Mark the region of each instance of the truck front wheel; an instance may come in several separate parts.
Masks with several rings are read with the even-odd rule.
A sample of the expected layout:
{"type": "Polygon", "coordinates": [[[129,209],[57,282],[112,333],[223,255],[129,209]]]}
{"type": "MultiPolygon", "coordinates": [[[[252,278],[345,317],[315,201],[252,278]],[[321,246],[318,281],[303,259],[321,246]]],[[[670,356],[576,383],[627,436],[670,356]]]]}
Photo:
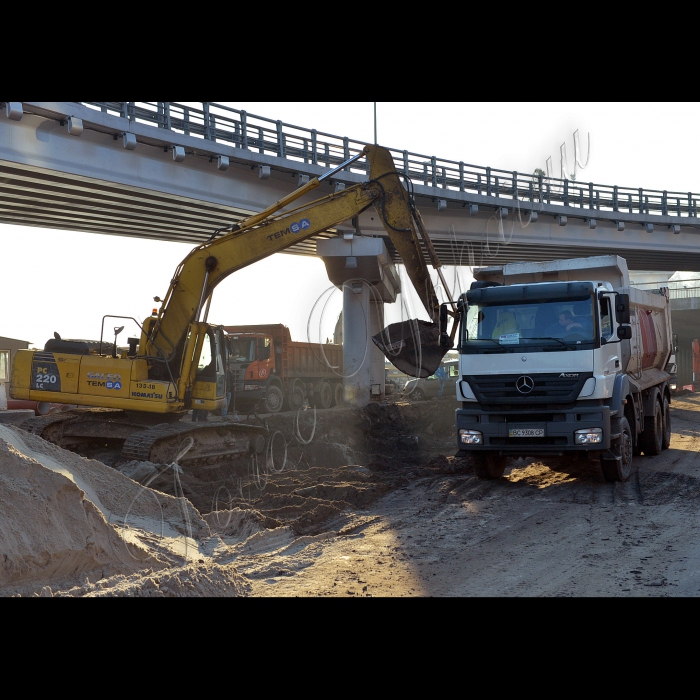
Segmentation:
{"type": "Polygon", "coordinates": [[[504,473],[507,461],[507,457],[502,455],[498,455],[494,453],[482,452],[473,454],[474,468],[474,472],[479,479],[492,480],[500,478],[504,473]]]}
{"type": "Polygon", "coordinates": [[[607,482],[626,481],[632,471],[633,447],[632,432],[627,418],[623,417],[620,420],[620,430],[621,434],[618,444],[614,446],[619,450],[620,456],[620,460],[601,458],[601,467],[605,478],[607,482]]]}
{"type": "Polygon", "coordinates": [[[283,395],[282,391],[278,386],[273,384],[268,387],[266,393],[264,403],[266,411],[270,413],[274,413],[279,412],[282,407],[283,399],[283,395]]]}

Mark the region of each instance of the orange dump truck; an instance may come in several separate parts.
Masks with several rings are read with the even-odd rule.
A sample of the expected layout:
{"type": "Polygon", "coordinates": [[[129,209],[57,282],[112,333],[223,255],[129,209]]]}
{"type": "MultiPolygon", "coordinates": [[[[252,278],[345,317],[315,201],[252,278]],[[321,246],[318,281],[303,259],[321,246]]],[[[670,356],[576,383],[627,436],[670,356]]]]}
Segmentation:
{"type": "Polygon", "coordinates": [[[228,374],[232,398],[229,410],[248,410],[257,404],[261,412],[274,412],[297,409],[308,398],[309,404],[322,408],[329,408],[342,402],[343,395],[342,372],[342,345],[324,344],[292,341],[289,329],[281,324],[224,326],[228,357],[228,374]]]}

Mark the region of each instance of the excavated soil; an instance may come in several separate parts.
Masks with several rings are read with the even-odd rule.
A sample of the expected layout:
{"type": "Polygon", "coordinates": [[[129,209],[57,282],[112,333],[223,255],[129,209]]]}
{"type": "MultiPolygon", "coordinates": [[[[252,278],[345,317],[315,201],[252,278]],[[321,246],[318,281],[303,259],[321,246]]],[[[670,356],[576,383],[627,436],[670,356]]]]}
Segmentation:
{"type": "Polygon", "coordinates": [[[433,404],[371,404],[362,410],[343,408],[322,411],[310,409],[264,416],[259,419],[269,430],[268,450],[264,454],[227,465],[185,471],[175,480],[166,466],[140,462],[117,463],[115,468],[136,481],[174,496],[182,494],[202,513],[239,509],[253,511],[266,519],[266,527],[290,526],[297,535],[312,532],[330,518],[350,508],[365,508],[378,498],[405,481],[406,466],[426,463],[446,450],[454,454],[454,404],[440,402],[438,412],[433,404]]]}
{"type": "Polygon", "coordinates": [[[264,455],[216,472],[214,479],[169,465],[132,462],[111,467],[58,448],[16,427],[0,426],[0,594],[30,596],[429,596],[697,596],[700,592],[700,395],[673,397],[671,447],[655,457],[635,456],[633,476],[625,483],[607,484],[597,463],[562,459],[511,459],[501,480],[479,481],[469,460],[455,458],[454,401],[444,399],[416,403],[372,404],[362,410],[345,408],[261,416],[272,438],[264,455]]]}

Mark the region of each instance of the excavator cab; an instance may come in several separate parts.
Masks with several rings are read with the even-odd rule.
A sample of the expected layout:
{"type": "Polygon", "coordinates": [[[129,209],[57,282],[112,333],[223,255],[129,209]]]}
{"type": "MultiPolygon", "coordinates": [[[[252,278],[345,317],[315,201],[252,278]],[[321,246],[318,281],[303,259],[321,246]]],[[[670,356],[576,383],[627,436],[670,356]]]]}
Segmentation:
{"type": "Polygon", "coordinates": [[[222,328],[214,326],[207,326],[196,370],[193,396],[197,396],[211,400],[219,399],[225,395],[225,343],[222,328]]]}

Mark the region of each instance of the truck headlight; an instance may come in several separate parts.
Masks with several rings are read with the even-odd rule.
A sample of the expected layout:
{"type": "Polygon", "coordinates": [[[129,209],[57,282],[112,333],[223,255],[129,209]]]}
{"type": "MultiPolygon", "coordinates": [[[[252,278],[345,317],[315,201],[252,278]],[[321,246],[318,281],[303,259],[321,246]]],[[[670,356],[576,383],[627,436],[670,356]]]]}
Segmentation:
{"type": "Polygon", "coordinates": [[[459,439],[462,444],[477,445],[483,444],[483,436],[481,432],[476,430],[460,429],[459,432],[459,439]]]}
{"type": "Polygon", "coordinates": [[[676,391],[677,387],[678,386],[674,383],[670,383],[670,385],[669,386],[671,391],[676,391]]]}
{"type": "Polygon", "coordinates": [[[575,431],[575,443],[580,445],[601,443],[603,439],[602,430],[601,428],[590,428],[588,429],[583,429],[575,431]]]}

